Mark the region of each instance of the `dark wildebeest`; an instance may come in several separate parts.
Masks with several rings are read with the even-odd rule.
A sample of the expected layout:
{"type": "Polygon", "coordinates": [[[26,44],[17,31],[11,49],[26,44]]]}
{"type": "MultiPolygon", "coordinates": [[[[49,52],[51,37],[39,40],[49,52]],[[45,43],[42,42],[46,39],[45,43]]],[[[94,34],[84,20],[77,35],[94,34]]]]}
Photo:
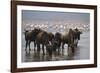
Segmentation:
{"type": "Polygon", "coordinates": [[[78,44],[78,40],[80,40],[80,34],[82,34],[82,32],[80,32],[77,28],[73,30],[74,34],[74,43],[76,48],[78,44]]]}
{"type": "Polygon", "coordinates": [[[43,30],[35,28],[34,30],[30,31],[25,31],[25,38],[26,44],[25,51],[27,51],[26,48],[27,50],[27,46],[29,46],[29,52],[31,50],[30,45],[30,44],[33,40],[34,44],[34,51],[35,49],[35,45],[36,47],[35,41],[37,34],[41,32],[43,30]]]}
{"type": "Polygon", "coordinates": [[[52,43],[53,49],[52,50],[54,53],[55,55],[57,51],[58,54],[60,54],[60,50],[61,42],[61,33],[57,32],[56,32],[53,39],[52,43]]]}
{"type": "Polygon", "coordinates": [[[48,54],[52,54],[50,53],[51,51],[48,46],[50,45],[49,39],[50,41],[49,34],[45,31],[43,31],[39,33],[36,37],[37,50],[38,54],[40,54],[41,47],[39,46],[42,45],[42,49],[43,55],[45,54],[45,50],[44,45],[46,48],[46,50],[48,54]]]}

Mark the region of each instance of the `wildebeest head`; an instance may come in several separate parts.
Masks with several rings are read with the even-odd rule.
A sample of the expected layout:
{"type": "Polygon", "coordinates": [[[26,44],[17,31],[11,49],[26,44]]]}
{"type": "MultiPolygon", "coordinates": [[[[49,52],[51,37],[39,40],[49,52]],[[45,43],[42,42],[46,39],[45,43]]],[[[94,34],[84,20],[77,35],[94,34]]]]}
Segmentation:
{"type": "Polygon", "coordinates": [[[77,29],[72,30],[74,31],[74,38],[80,40],[80,34],[82,34],[81,30],[80,32],[79,29],[75,28],[77,29]]]}
{"type": "Polygon", "coordinates": [[[38,33],[39,33],[43,30],[36,28],[35,29],[30,31],[26,30],[25,31],[25,40],[34,41],[38,33]]]}
{"type": "Polygon", "coordinates": [[[34,28],[34,30],[32,30],[32,32],[35,36],[36,35],[40,32],[42,31],[42,30],[38,28],[34,28]]]}
{"type": "Polygon", "coordinates": [[[61,41],[61,33],[57,32],[56,34],[55,32],[54,39],[55,40],[59,42],[61,41]]]}
{"type": "Polygon", "coordinates": [[[34,28],[34,30],[32,30],[32,39],[34,39],[35,40],[37,35],[41,32],[42,32],[42,30],[38,28],[34,28]]]}
{"type": "Polygon", "coordinates": [[[52,41],[54,37],[54,34],[50,32],[48,33],[49,39],[49,41],[53,42],[52,41]]]}

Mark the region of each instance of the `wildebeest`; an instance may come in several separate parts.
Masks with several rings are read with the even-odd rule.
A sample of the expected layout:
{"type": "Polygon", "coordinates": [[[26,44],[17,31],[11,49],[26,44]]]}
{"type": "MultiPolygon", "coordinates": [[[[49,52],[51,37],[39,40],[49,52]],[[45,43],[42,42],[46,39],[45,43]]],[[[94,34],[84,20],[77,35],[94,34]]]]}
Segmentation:
{"type": "Polygon", "coordinates": [[[73,30],[71,29],[69,29],[69,32],[64,35],[63,34],[61,40],[62,38],[62,51],[63,53],[64,45],[67,44],[68,44],[68,48],[71,47],[73,53],[74,53],[74,49],[77,47],[78,41],[79,39],[80,41],[80,35],[81,33],[77,28],[73,30]]]}
{"type": "Polygon", "coordinates": [[[25,39],[26,43],[25,52],[27,48],[28,45],[29,47],[29,52],[31,50],[30,45],[30,44],[33,40],[34,44],[34,51],[35,49],[35,45],[36,47],[35,41],[37,34],[41,32],[43,30],[35,28],[34,30],[30,31],[25,31],[25,39]]]}
{"type": "Polygon", "coordinates": [[[56,55],[56,51],[59,55],[60,51],[61,41],[61,33],[57,32],[56,32],[53,39],[52,44],[53,47],[52,50],[56,55]]]}
{"type": "Polygon", "coordinates": [[[50,37],[48,33],[45,31],[43,31],[39,33],[38,34],[36,37],[37,50],[38,54],[40,54],[41,47],[39,46],[42,45],[42,49],[43,55],[45,54],[45,50],[44,45],[46,47],[46,51],[48,51],[49,53],[47,45],[51,45],[50,44],[49,40],[50,42],[50,37]]]}

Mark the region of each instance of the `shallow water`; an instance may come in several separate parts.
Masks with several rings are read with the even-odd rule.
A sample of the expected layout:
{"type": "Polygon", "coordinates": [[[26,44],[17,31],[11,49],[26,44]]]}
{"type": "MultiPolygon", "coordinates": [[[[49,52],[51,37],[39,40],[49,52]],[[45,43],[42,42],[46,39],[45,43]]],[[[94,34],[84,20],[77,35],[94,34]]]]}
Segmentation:
{"type": "Polygon", "coordinates": [[[28,50],[26,54],[25,49],[25,43],[24,34],[22,37],[22,51],[21,49],[22,53],[22,62],[33,62],[48,61],[54,61],[69,60],[74,60],[89,59],[90,57],[90,33],[88,32],[84,32],[83,35],[82,33],[79,41],[78,46],[75,50],[75,54],[72,56],[73,55],[68,56],[68,51],[67,44],[63,47],[65,48],[63,54],[61,51],[59,56],[58,54],[56,55],[52,55],[51,57],[46,54],[44,55],[43,55],[41,50],[40,55],[36,55],[38,54],[34,51],[34,45],[32,41],[31,46],[31,50],[29,55],[28,50]]]}

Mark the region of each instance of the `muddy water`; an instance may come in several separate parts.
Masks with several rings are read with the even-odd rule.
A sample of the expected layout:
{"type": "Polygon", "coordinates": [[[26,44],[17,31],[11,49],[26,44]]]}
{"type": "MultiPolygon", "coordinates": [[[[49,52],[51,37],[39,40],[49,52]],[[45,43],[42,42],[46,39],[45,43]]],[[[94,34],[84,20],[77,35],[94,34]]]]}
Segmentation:
{"type": "Polygon", "coordinates": [[[65,48],[63,54],[61,51],[59,56],[58,54],[50,56],[46,54],[44,55],[43,55],[41,50],[40,55],[37,55],[36,51],[35,53],[33,46],[34,48],[34,44],[32,42],[31,45],[31,49],[30,54],[29,54],[28,50],[26,54],[25,49],[25,45],[24,34],[22,37],[22,51],[21,49],[22,53],[22,62],[33,62],[48,61],[54,61],[69,60],[74,60],[89,59],[90,57],[89,53],[90,55],[90,39],[89,32],[83,32],[85,33],[81,34],[81,39],[80,37],[79,43],[77,48],[75,48],[75,52],[74,56],[70,55],[69,57],[68,55],[68,51],[67,44],[63,47],[65,48]]]}

